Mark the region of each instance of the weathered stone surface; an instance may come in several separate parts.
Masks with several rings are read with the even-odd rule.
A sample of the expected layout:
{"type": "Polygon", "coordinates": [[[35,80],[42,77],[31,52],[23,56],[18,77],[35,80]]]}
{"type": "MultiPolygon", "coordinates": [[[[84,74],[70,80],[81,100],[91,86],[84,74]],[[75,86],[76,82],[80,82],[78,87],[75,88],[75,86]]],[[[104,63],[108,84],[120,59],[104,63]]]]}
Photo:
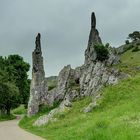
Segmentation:
{"type": "Polygon", "coordinates": [[[62,95],[63,99],[62,97],[63,100],[68,84],[68,80],[70,76],[71,70],[72,70],[70,65],[66,66],[60,71],[58,78],[58,83],[57,87],[58,95],[62,95]]]}
{"type": "Polygon", "coordinates": [[[95,14],[96,13],[92,12],[91,19],[91,28],[96,28],[96,19],[95,14]]]}
{"type": "Polygon", "coordinates": [[[46,103],[47,98],[47,94],[48,90],[47,89],[47,85],[45,83],[45,75],[43,63],[43,60],[41,48],[41,44],[40,40],[41,36],[39,33],[36,38],[36,43],[35,41],[36,47],[32,54],[33,67],[32,72],[32,79],[30,89],[30,97],[28,105],[28,116],[31,116],[36,114],[39,110],[39,105],[46,103]]]}
{"type": "Polygon", "coordinates": [[[67,109],[70,109],[72,106],[72,101],[79,98],[80,95],[78,89],[77,91],[77,86],[79,86],[79,80],[80,72],[81,68],[77,68],[76,71],[72,69],[70,65],[66,66],[60,71],[58,78],[58,83],[56,88],[48,92],[50,93],[47,96],[48,101],[49,105],[53,105],[54,102],[62,101],[58,108],[53,109],[48,115],[41,116],[39,119],[38,118],[34,124],[36,126],[40,126],[46,124],[50,121],[55,121],[58,119],[54,118],[55,115],[64,111],[67,109]]]}
{"type": "Polygon", "coordinates": [[[62,70],[61,70],[57,79],[58,83],[56,88],[50,91],[49,92],[47,96],[48,102],[52,106],[55,101],[59,102],[57,101],[63,101],[61,100],[67,99],[71,102],[72,101],[76,98],[78,98],[79,92],[75,89],[74,89],[71,87],[77,88],[77,86],[79,86],[80,82],[79,84],[79,79],[81,74],[80,73],[81,69],[80,68],[76,68],[76,70],[73,70],[70,65],[65,66],[62,70]]]}
{"type": "MultiPolygon", "coordinates": [[[[51,91],[50,90],[47,98],[49,99],[48,101],[52,106],[55,101],[59,101],[63,100],[58,108],[57,108],[53,110],[47,115],[45,115],[39,118],[34,124],[38,126],[46,124],[50,121],[56,120],[58,119],[54,118],[55,114],[62,112],[66,109],[70,109],[71,106],[73,101],[85,96],[91,96],[93,97],[93,101],[91,102],[89,106],[84,109],[84,112],[88,112],[92,111],[92,109],[98,105],[96,100],[100,99],[100,95],[98,91],[103,87],[108,85],[111,84],[117,84],[119,80],[122,77],[120,72],[116,69],[110,67],[113,66],[111,65],[120,63],[119,58],[116,53],[116,50],[112,48],[108,48],[109,52],[109,59],[102,62],[96,60],[97,55],[96,52],[94,48],[95,45],[102,44],[101,38],[100,38],[98,30],[96,28],[96,18],[94,13],[92,13],[91,18],[91,29],[89,37],[88,46],[85,52],[85,64],[80,67],[75,68],[77,69],[72,69],[70,65],[67,66],[63,68],[59,74],[58,79],[58,84],[56,88],[51,91]]],[[[125,75],[122,76],[125,77],[125,75]]]]}
{"type": "Polygon", "coordinates": [[[68,101],[64,100],[60,105],[59,107],[52,110],[50,112],[48,115],[44,115],[38,118],[33,125],[35,126],[39,126],[46,125],[50,122],[58,121],[57,120],[57,118],[55,118],[55,115],[59,113],[63,112],[70,109],[68,108],[72,106],[72,104],[68,101]]]}
{"type": "Polygon", "coordinates": [[[70,77],[70,74],[72,70],[70,65],[69,65],[67,66],[66,66],[61,70],[57,79],[57,87],[54,89],[50,91],[49,92],[47,99],[49,100],[48,103],[53,105],[53,104],[56,100],[57,102],[63,100],[65,96],[68,86],[68,82],[70,77]]]}
{"type": "Polygon", "coordinates": [[[83,96],[94,95],[99,89],[107,84],[116,84],[118,81],[118,77],[117,77],[119,73],[119,71],[113,71],[115,70],[107,67],[106,67],[105,63],[99,62],[95,62],[97,63],[92,63],[88,66],[80,79],[80,87],[81,93],[80,91],[81,96],[83,96]]]}
{"type": "Polygon", "coordinates": [[[85,52],[85,64],[89,64],[91,62],[96,60],[97,55],[94,48],[94,45],[101,44],[102,44],[101,38],[100,38],[98,30],[96,28],[96,18],[94,12],[93,12],[91,16],[91,29],[89,37],[88,46],[85,52]]]}

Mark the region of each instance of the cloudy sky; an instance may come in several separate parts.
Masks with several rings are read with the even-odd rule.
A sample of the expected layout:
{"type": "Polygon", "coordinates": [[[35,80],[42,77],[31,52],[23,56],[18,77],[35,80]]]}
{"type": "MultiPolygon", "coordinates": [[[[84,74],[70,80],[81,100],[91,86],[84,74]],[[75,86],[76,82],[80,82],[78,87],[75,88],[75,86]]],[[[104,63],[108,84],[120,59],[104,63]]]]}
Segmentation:
{"type": "MultiPolygon", "coordinates": [[[[120,45],[125,41],[128,34],[129,33],[135,30],[140,30],[140,0],[76,0],[0,0],[0,55],[5,56],[12,54],[18,54],[24,57],[25,61],[32,63],[31,56],[32,52],[35,46],[35,37],[38,32],[40,32],[42,36],[42,47],[44,59],[45,68],[46,76],[57,75],[64,65],[70,64],[74,67],[81,65],[84,61],[84,52],[86,48],[90,29],[90,16],[92,11],[96,12],[97,23],[97,27],[100,33],[100,35],[104,43],[109,42],[111,45],[116,47],[120,45]]],[[[31,76],[31,70],[29,74],[31,76]]]]}

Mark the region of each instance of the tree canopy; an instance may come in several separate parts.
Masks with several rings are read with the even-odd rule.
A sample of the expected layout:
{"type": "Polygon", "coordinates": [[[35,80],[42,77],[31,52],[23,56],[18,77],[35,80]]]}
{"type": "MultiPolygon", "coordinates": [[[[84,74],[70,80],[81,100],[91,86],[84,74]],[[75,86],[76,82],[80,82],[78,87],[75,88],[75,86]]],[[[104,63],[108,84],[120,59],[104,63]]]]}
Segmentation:
{"type": "Polygon", "coordinates": [[[15,107],[19,104],[27,104],[29,95],[29,87],[30,81],[28,78],[27,72],[28,72],[30,67],[28,63],[25,62],[21,56],[17,55],[9,55],[8,57],[4,57],[0,56],[0,108],[1,112],[5,113],[6,110],[8,115],[9,113],[10,115],[10,109],[15,107]]]}
{"type": "Polygon", "coordinates": [[[135,41],[140,40],[140,32],[138,31],[134,31],[134,32],[129,34],[128,37],[128,39],[132,39],[130,40],[135,41]]]}
{"type": "Polygon", "coordinates": [[[9,81],[7,77],[7,73],[3,72],[5,71],[0,71],[0,106],[1,114],[3,114],[8,113],[6,114],[10,115],[10,109],[16,107],[18,105],[19,101],[18,102],[19,96],[19,92],[18,88],[14,82],[9,81]]]}

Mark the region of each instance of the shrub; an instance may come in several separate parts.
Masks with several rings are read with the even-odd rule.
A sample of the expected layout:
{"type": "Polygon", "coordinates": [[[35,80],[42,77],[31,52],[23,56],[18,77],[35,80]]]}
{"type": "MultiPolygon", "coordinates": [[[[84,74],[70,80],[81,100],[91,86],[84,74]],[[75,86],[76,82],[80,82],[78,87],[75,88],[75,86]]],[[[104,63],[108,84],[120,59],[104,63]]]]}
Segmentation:
{"type": "Polygon", "coordinates": [[[131,51],[134,52],[140,51],[139,47],[137,46],[131,51]]]}
{"type": "Polygon", "coordinates": [[[107,44],[104,46],[108,48],[110,45],[109,43],[105,43],[107,44]]]}
{"type": "Polygon", "coordinates": [[[20,106],[12,110],[12,114],[18,114],[16,115],[26,114],[27,112],[26,108],[25,110],[25,105],[20,105],[20,106]]]}
{"type": "Polygon", "coordinates": [[[105,46],[101,45],[95,45],[95,50],[97,54],[97,60],[102,61],[104,61],[109,58],[109,52],[107,48],[105,46]]]}
{"type": "Polygon", "coordinates": [[[127,40],[125,42],[127,46],[129,44],[129,40],[127,40]]]}
{"type": "Polygon", "coordinates": [[[49,85],[48,87],[48,91],[49,91],[55,88],[57,86],[55,85],[49,85]]]}
{"type": "Polygon", "coordinates": [[[128,39],[132,39],[130,40],[135,41],[140,40],[140,32],[138,31],[134,31],[134,32],[129,34],[128,37],[128,39]]]}

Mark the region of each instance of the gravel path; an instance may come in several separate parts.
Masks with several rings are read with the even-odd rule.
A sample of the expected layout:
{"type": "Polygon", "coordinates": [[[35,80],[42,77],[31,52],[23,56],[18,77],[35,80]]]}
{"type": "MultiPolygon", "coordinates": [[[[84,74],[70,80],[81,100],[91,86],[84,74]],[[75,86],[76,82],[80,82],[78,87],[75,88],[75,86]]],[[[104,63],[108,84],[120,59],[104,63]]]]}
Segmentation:
{"type": "Polygon", "coordinates": [[[45,140],[39,137],[29,133],[25,131],[20,128],[19,128],[18,124],[18,120],[14,120],[10,121],[0,122],[0,140],[45,140]]]}

